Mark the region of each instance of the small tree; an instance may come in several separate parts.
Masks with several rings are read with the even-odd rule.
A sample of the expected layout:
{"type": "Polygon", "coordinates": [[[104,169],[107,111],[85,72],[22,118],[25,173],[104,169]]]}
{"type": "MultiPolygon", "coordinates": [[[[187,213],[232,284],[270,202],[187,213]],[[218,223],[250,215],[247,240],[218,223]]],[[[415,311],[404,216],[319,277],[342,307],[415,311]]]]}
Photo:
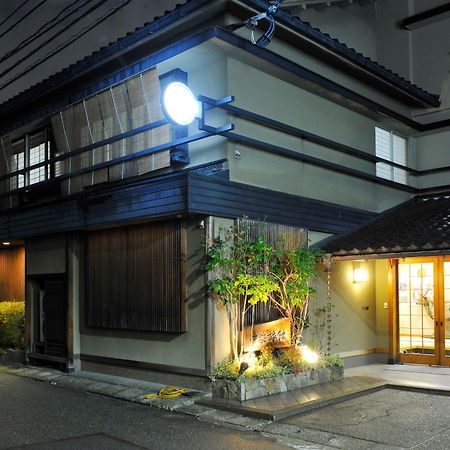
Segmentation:
{"type": "Polygon", "coordinates": [[[226,231],[225,239],[216,238],[207,250],[205,270],[213,271],[213,277],[208,286],[214,298],[218,300],[226,309],[229,323],[231,354],[233,360],[238,361],[239,354],[242,355],[245,344],[242,337],[240,349],[238,348],[239,334],[245,321],[246,315],[250,308],[259,302],[267,302],[273,296],[273,292],[278,289],[278,285],[268,273],[269,269],[268,265],[273,253],[273,249],[267,245],[262,237],[252,240],[246,239],[246,230],[238,230],[234,226],[226,231]]]}
{"type": "Polygon", "coordinates": [[[283,316],[289,319],[291,328],[291,340],[294,347],[300,345],[305,327],[308,325],[308,320],[309,304],[312,296],[316,291],[311,285],[311,279],[317,277],[316,267],[318,258],[323,254],[320,250],[313,250],[306,248],[299,248],[295,250],[288,250],[284,248],[273,253],[273,259],[270,265],[270,273],[276,281],[278,285],[278,289],[272,295],[271,300],[273,304],[283,316]]]}

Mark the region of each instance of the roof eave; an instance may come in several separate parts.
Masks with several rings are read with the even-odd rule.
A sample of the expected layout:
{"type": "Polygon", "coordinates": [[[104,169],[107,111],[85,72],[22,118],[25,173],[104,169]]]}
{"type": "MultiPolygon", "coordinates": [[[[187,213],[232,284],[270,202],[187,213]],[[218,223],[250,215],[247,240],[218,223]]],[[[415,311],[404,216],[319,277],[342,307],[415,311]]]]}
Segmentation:
{"type": "MultiPolygon", "coordinates": [[[[308,25],[299,19],[278,8],[275,16],[280,27],[288,40],[294,35],[301,40],[301,44],[306,51],[338,67],[353,76],[372,85],[384,90],[388,93],[409,106],[422,107],[439,107],[441,103],[439,95],[429,93],[375,62],[316,29],[308,25]]],[[[234,6],[246,7],[250,6],[259,11],[267,8],[267,3],[263,0],[246,0],[245,5],[241,2],[232,0],[234,6]]],[[[297,39],[294,43],[297,47],[299,43],[297,39]]],[[[280,29],[276,32],[280,37],[280,29]]]]}

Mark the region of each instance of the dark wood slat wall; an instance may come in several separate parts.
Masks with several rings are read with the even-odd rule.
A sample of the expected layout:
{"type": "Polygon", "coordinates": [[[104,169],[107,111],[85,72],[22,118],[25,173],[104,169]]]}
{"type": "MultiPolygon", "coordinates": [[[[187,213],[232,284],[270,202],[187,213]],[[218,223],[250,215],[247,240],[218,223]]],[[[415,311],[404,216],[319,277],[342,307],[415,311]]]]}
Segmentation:
{"type": "Polygon", "coordinates": [[[23,247],[14,247],[11,248],[0,250],[0,301],[23,300],[25,299],[25,252],[23,247]]]}
{"type": "Polygon", "coordinates": [[[343,233],[374,218],[377,214],[348,207],[321,201],[232,182],[220,180],[214,177],[204,177],[190,173],[189,190],[189,211],[194,212],[205,213],[222,217],[241,217],[245,216],[254,219],[300,227],[312,230],[330,233],[343,233]]]}
{"type": "Polygon", "coordinates": [[[246,216],[252,218],[329,233],[340,233],[347,232],[375,217],[374,213],[344,206],[228,181],[214,176],[204,176],[191,173],[180,173],[175,175],[141,181],[131,184],[109,187],[99,192],[87,192],[78,200],[67,200],[5,213],[0,216],[0,239],[21,239],[58,232],[78,230],[101,225],[115,224],[126,221],[139,221],[180,215],[195,214],[234,218],[246,216]]]}
{"type": "Polygon", "coordinates": [[[153,180],[131,186],[117,186],[113,189],[106,189],[98,193],[86,193],[81,201],[73,200],[67,200],[38,207],[31,207],[24,210],[2,214],[0,218],[0,239],[19,239],[53,233],[83,229],[90,226],[105,224],[113,224],[120,221],[148,218],[154,218],[186,213],[187,203],[186,175],[160,180],[153,180]]]}
{"type": "Polygon", "coordinates": [[[178,221],[168,221],[92,232],[87,237],[87,280],[88,292],[87,325],[91,327],[130,330],[180,333],[185,331],[184,310],[185,300],[182,296],[182,263],[181,246],[182,224],[178,221]]]}

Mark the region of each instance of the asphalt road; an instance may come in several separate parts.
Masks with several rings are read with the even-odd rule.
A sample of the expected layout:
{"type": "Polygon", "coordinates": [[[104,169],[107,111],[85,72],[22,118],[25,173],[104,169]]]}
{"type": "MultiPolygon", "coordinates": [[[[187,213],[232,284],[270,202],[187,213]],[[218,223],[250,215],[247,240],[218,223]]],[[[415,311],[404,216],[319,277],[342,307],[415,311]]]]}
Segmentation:
{"type": "Polygon", "coordinates": [[[285,448],[272,440],[262,437],[260,433],[248,432],[202,422],[191,416],[167,412],[141,405],[52,385],[48,383],[15,376],[0,372],[0,448],[25,448],[31,450],[57,449],[72,450],[106,449],[111,450],[131,450],[141,448],[156,450],[209,449],[248,449],[269,450],[285,448]]]}
{"type": "Polygon", "coordinates": [[[390,389],[386,389],[381,391],[345,401],[298,416],[281,421],[287,426],[294,426],[301,430],[299,437],[307,438],[306,434],[314,435],[315,442],[319,442],[322,435],[322,442],[348,450],[383,449],[448,450],[450,446],[450,396],[390,389]]]}

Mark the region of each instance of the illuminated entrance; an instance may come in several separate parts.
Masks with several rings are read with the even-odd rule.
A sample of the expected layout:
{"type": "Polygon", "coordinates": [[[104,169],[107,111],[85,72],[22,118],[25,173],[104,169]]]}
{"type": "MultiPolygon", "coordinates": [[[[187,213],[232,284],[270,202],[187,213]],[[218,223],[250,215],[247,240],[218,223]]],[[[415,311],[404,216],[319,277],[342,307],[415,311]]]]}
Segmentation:
{"type": "Polygon", "coordinates": [[[414,258],[397,261],[397,288],[398,346],[400,362],[450,366],[450,257],[440,257],[436,258],[414,258]]]}

